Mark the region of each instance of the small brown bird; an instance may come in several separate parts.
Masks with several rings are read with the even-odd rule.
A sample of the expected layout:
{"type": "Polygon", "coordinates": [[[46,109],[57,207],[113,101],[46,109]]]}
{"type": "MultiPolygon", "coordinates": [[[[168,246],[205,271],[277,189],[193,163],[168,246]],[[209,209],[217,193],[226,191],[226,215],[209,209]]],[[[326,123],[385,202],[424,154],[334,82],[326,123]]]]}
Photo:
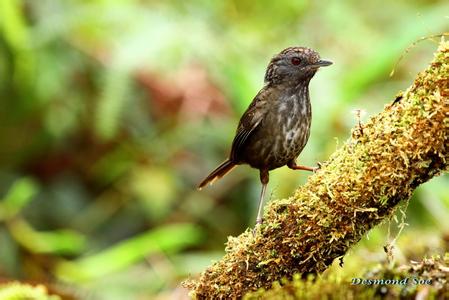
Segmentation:
{"type": "Polygon", "coordinates": [[[287,165],[290,169],[314,171],[315,168],[297,165],[295,160],[305,146],[309,138],[311,121],[311,106],[308,87],[311,79],[320,67],[329,66],[332,62],[320,59],[319,53],[309,48],[303,47],[290,47],[285,49],[271,59],[265,74],[265,85],[253,100],[241,118],[232,145],[230,156],[199,184],[198,189],[222,177],[239,164],[248,164],[254,168],[259,169],[262,188],[260,196],[256,224],[262,223],[262,210],[264,197],[269,178],[269,171],[287,165]]]}

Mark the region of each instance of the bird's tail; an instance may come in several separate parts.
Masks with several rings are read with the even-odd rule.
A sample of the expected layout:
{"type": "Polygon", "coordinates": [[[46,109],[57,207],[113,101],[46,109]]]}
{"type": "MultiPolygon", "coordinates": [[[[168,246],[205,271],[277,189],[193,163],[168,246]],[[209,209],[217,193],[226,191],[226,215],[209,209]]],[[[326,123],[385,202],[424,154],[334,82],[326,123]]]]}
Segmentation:
{"type": "Polygon", "coordinates": [[[209,184],[213,184],[214,181],[222,177],[232,170],[234,168],[238,165],[232,162],[228,159],[221,164],[214,170],[198,185],[198,189],[202,189],[205,185],[209,184]]]}

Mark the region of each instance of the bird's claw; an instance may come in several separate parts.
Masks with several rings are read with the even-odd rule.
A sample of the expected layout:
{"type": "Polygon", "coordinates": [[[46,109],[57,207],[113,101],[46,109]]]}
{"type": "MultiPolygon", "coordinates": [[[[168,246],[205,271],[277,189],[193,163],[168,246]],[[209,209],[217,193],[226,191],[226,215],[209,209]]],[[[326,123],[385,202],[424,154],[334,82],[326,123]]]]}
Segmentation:
{"type": "Polygon", "coordinates": [[[257,230],[262,223],[263,223],[263,219],[262,218],[258,218],[257,217],[255,226],[252,231],[253,237],[255,237],[257,230]]]}
{"type": "Polygon", "coordinates": [[[322,163],[318,162],[317,161],[317,166],[313,168],[313,173],[315,173],[319,170],[321,169],[322,165],[322,163]]]}
{"type": "Polygon", "coordinates": [[[253,237],[257,236],[256,235],[257,225],[253,228],[252,233],[253,237]]]}

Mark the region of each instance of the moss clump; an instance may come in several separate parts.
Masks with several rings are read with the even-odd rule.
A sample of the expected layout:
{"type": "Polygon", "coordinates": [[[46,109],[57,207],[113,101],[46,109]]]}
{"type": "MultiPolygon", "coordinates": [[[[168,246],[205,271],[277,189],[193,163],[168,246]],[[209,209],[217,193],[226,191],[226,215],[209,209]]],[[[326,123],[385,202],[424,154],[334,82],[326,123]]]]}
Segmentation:
{"type": "Polygon", "coordinates": [[[292,281],[285,281],[280,284],[276,281],[270,290],[267,291],[263,289],[246,294],[244,300],[250,300],[257,299],[284,300],[345,299],[405,299],[416,299],[425,295],[431,299],[449,299],[449,253],[443,258],[438,256],[417,262],[412,262],[403,265],[392,267],[385,263],[377,266],[367,271],[361,278],[368,281],[369,279],[373,283],[380,279],[386,280],[390,280],[389,284],[351,284],[355,279],[355,283],[359,280],[343,275],[337,275],[333,273],[318,277],[311,275],[305,280],[298,276],[294,276],[292,281]]]}
{"type": "Polygon", "coordinates": [[[359,241],[368,230],[392,214],[399,202],[408,199],[417,186],[448,168],[449,160],[449,43],[442,41],[433,61],[426,70],[419,74],[412,85],[401,96],[385,107],[384,111],[373,117],[361,128],[357,125],[352,131],[351,138],[326,161],[320,170],[309,178],[308,182],[297,190],[290,199],[274,200],[269,204],[264,217],[265,221],[254,238],[249,230],[235,238],[229,238],[225,256],[202,273],[199,279],[186,282],[185,286],[191,289],[194,297],[210,299],[239,298],[249,291],[271,287],[271,283],[284,277],[291,278],[295,273],[305,274],[322,272],[337,258],[343,256],[350,247],[359,241]]]}
{"type": "Polygon", "coordinates": [[[18,282],[8,282],[10,283],[0,284],[0,300],[25,300],[23,299],[31,300],[61,300],[60,296],[54,295],[49,295],[47,288],[43,285],[35,285],[35,286],[18,282]]]}

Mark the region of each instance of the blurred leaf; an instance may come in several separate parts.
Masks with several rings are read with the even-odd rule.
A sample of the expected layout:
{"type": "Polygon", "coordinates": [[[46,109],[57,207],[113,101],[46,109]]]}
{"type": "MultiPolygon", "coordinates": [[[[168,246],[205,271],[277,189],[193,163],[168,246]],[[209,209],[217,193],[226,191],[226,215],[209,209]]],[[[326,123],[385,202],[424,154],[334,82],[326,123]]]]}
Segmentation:
{"type": "Polygon", "coordinates": [[[202,252],[204,253],[199,252],[183,254],[178,255],[172,259],[174,264],[180,275],[186,276],[190,274],[196,274],[201,272],[211,264],[211,261],[217,261],[225,254],[221,251],[210,251],[208,252],[202,252]]]}
{"type": "Polygon", "coordinates": [[[14,62],[15,69],[12,75],[17,86],[21,86],[23,90],[27,90],[23,86],[33,83],[31,79],[33,75],[34,65],[34,56],[31,50],[30,39],[26,22],[22,8],[22,1],[16,0],[9,1],[0,1],[0,29],[3,34],[8,45],[12,48],[15,55],[14,62]]]}
{"type": "Polygon", "coordinates": [[[163,226],[121,242],[102,251],[97,254],[77,260],[73,262],[61,262],[56,268],[56,275],[65,281],[78,282],[95,279],[110,273],[118,271],[144,258],[149,255],[162,251],[176,252],[188,246],[197,244],[201,239],[202,233],[199,227],[187,223],[185,224],[175,224],[163,226]]]}
{"type": "Polygon", "coordinates": [[[42,232],[37,231],[22,219],[16,219],[9,224],[9,228],[12,235],[16,241],[31,252],[36,253],[72,254],[80,253],[85,247],[85,237],[77,232],[66,229],[42,232]]]}
{"type": "MultiPolygon", "coordinates": [[[[256,88],[250,78],[249,66],[245,67],[245,63],[240,61],[240,63],[236,57],[230,57],[224,66],[222,70],[226,76],[229,83],[229,90],[233,92],[230,98],[233,102],[233,106],[235,107],[237,111],[242,112],[245,110],[255,95],[256,88]],[[232,59],[233,63],[231,65],[227,62],[232,59]]],[[[260,85],[263,81],[264,74],[261,74],[260,79],[260,85]]]]}
{"type": "Polygon", "coordinates": [[[410,15],[406,15],[402,16],[403,20],[400,22],[395,30],[398,34],[392,34],[391,39],[385,39],[385,42],[379,45],[374,45],[371,49],[371,53],[367,55],[365,60],[357,63],[358,67],[346,74],[342,80],[343,84],[341,89],[343,100],[349,101],[361,95],[367,88],[367,87],[380,78],[386,79],[391,71],[395,63],[406,48],[412,44],[417,39],[416,37],[424,34],[429,36],[434,32],[441,32],[449,29],[448,19],[440,15],[442,11],[447,11],[449,7],[446,2],[442,5],[430,7],[422,16],[421,22],[409,22],[410,15]],[[403,30],[406,25],[407,30],[403,30]],[[430,29],[432,33],[428,33],[430,29]]]}
{"type": "Polygon", "coordinates": [[[11,218],[17,214],[32,198],[37,192],[38,188],[35,182],[29,178],[23,178],[16,181],[12,186],[7,194],[0,203],[0,220],[3,220],[11,218]]]}
{"type": "Polygon", "coordinates": [[[443,232],[447,232],[449,229],[449,220],[448,216],[449,206],[449,197],[447,191],[448,183],[449,181],[447,177],[441,176],[436,178],[435,178],[428,184],[423,185],[419,187],[418,192],[422,196],[417,199],[423,206],[426,212],[433,218],[433,222],[432,227],[438,226],[443,232]]]}
{"type": "Polygon", "coordinates": [[[145,209],[145,211],[151,219],[157,221],[165,217],[169,211],[176,196],[177,192],[174,180],[175,176],[168,168],[159,168],[156,167],[152,168],[139,168],[135,170],[131,180],[131,187],[134,193],[145,209]]]}
{"type": "Polygon", "coordinates": [[[10,234],[5,226],[0,226],[0,268],[1,272],[5,272],[10,275],[10,277],[14,276],[15,277],[20,273],[18,272],[21,262],[19,258],[19,254],[20,252],[19,247],[10,234]]]}
{"type": "Polygon", "coordinates": [[[111,68],[106,74],[105,82],[103,91],[97,107],[97,121],[95,125],[97,133],[102,139],[110,139],[115,135],[121,122],[122,113],[126,103],[128,100],[126,96],[128,91],[129,80],[126,72],[119,70],[115,68],[111,68]]]}
{"type": "Polygon", "coordinates": [[[8,1],[0,1],[0,26],[4,35],[10,46],[11,46],[15,49],[22,49],[26,47],[27,38],[27,34],[26,23],[23,17],[22,12],[21,5],[21,1],[17,0],[10,0],[8,1]]]}
{"type": "Polygon", "coordinates": [[[135,164],[133,153],[130,149],[129,145],[124,143],[112,150],[106,153],[95,162],[91,167],[91,171],[100,184],[109,184],[117,180],[121,176],[133,168],[135,164]]]}

